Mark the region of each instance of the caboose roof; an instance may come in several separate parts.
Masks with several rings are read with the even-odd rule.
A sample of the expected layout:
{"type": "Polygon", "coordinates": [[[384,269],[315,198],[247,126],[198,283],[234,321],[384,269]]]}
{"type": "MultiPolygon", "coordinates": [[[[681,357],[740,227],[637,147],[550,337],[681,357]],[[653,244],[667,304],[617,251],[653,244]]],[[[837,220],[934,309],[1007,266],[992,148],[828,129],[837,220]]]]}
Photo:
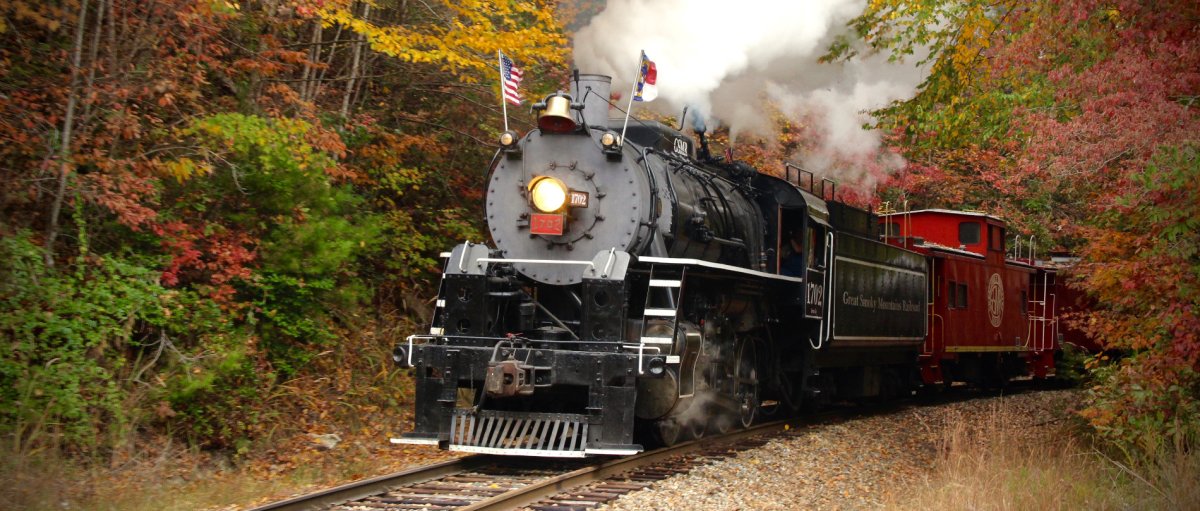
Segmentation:
{"type": "Polygon", "coordinates": [[[940,209],[927,209],[881,214],[877,214],[881,218],[887,218],[908,215],[945,215],[967,217],[980,217],[997,221],[1002,223],[1005,221],[1001,218],[984,212],[956,210],[940,209]]]}

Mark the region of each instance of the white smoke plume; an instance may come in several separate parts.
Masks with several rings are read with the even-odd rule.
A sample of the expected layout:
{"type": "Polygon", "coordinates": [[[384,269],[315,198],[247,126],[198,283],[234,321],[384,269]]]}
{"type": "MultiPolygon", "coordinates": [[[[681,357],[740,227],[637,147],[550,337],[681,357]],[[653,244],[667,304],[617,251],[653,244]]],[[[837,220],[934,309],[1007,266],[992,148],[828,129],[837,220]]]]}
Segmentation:
{"type": "Polygon", "coordinates": [[[843,63],[822,64],[817,61],[837,35],[846,33],[846,23],[864,10],[866,0],[737,0],[608,0],[606,8],[575,34],[574,64],[583,72],[613,75],[613,89],[627,99],[642,50],[657,64],[659,98],[648,106],[666,115],[678,115],[686,105],[690,116],[699,113],[709,125],[726,124],[733,139],[743,132],[769,138],[775,130],[763,104],[769,98],[791,121],[807,125],[806,133],[820,134],[803,154],[796,155],[810,170],[860,184],[864,176],[834,171],[835,163],[870,158],[894,169],[903,163],[895,156],[880,156],[880,134],[862,129],[871,120],[866,112],[913,96],[928,71],[913,64],[921,55],[901,63],[889,63],[886,55],[864,55],[843,63]]]}

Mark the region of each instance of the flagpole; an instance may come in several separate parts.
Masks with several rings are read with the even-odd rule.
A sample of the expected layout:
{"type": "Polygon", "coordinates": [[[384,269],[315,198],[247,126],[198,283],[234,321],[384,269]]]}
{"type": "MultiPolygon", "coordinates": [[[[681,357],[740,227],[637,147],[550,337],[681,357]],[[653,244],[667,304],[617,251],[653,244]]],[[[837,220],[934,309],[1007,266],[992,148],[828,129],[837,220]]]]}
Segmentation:
{"type": "Polygon", "coordinates": [[[642,50],[639,56],[637,66],[637,70],[631,91],[626,111],[626,115],[623,126],[620,139],[621,146],[623,146],[627,127],[631,112],[632,106],[638,83],[641,77],[641,70],[643,62],[645,58],[644,50],[642,50]]]}
{"type": "Polygon", "coordinates": [[[499,49],[497,52],[497,57],[501,80],[501,99],[504,124],[504,131],[508,131],[507,112],[507,101],[505,97],[505,91],[504,74],[502,57],[502,53],[499,49]]]}

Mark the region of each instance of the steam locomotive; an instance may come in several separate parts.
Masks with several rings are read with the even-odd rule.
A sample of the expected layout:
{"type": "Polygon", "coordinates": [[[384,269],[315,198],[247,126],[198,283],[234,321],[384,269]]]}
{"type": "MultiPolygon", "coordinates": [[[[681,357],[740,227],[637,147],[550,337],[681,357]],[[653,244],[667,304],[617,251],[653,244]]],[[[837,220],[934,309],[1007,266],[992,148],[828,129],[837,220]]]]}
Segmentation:
{"type": "Polygon", "coordinates": [[[748,165],[712,156],[701,132],[699,142],[661,123],[636,121],[623,132],[620,120],[609,120],[610,77],[575,74],[570,93],[555,93],[536,105],[539,127],[522,136],[505,131],[494,168],[488,177],[485,212],[492,244],[464,242],[447,254],[431,329],[394,347],[395,363],[415,369],[415,429],[392,442],[436,445],[458,451],[551,457],[634,454],[648,443],[669,444],[752,424],[760,414],[833,400],[904,394],[920,386],[964,381],[1001,382],[1016,374],[1051,375],[1058,348],[1049,270],[1005,255],[1003,222],[987,215],[944,211],[874,214],[837,201],[835,185],[789,164],[783,178],[760,173],[748,165]]]}

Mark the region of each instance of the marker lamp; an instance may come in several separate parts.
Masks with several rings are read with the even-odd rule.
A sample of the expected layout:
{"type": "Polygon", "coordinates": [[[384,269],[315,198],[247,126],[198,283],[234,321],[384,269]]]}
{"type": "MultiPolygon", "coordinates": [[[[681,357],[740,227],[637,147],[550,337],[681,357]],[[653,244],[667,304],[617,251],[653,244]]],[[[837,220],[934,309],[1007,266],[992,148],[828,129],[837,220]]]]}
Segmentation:
{"type": "Polygon", "coordinates": [[[606,132],[601,136],[600,141],[602,145],[605,150],[611,150],[619,144],[619,137],[615,134],[611,132],[606,132]]]}
{"type": "Polygon", "coordinates": [[[509,148],[515,145],[517,139],[517,135],[514,131],[506,131],[501,134],[499,140],[501,146],[505,148],[509,148]]]}

